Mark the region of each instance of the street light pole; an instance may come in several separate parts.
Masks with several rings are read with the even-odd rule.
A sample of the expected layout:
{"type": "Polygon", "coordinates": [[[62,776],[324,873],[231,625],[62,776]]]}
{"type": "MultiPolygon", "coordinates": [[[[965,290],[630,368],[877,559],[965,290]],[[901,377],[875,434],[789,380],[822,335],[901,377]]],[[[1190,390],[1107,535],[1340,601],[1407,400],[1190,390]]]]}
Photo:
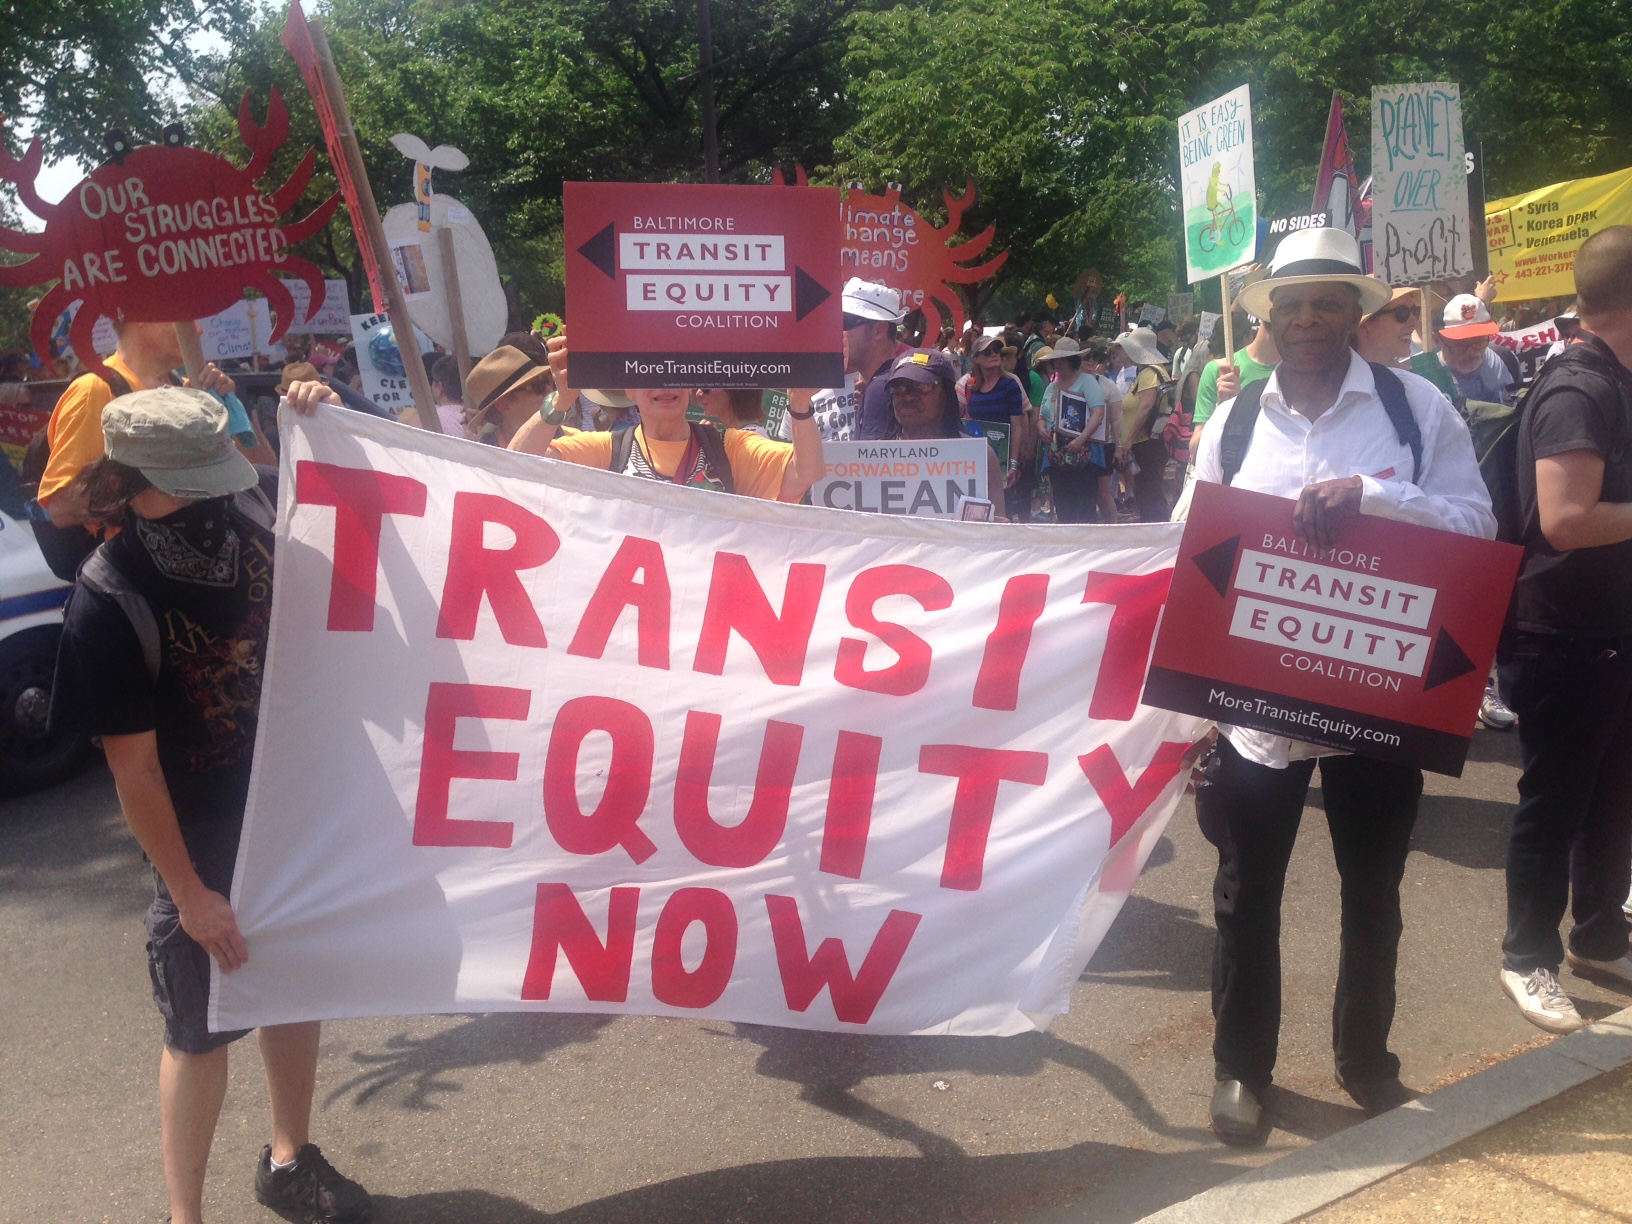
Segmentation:
{"type": "Polygon", "coordinates": [[[713,52],[709,0],[697,0],[700,53],[701,100],[706,182],[719,183],[719,158],[717,141],[713,71],[713,52]]]}

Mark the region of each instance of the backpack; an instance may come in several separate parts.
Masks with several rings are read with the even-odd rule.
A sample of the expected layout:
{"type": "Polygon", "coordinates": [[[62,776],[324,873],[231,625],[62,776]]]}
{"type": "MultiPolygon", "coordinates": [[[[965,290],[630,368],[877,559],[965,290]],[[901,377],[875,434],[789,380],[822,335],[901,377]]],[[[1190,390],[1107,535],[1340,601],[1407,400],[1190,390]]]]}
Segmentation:
{"type": "MultiPolygon", "coordinates": [[[[1220,443],[1223,483],[1231,485],[1244,460],[1261,406],[1261,397],[1268,380],[1252,382],[1238,394],[1223,427],[1220,443]]],[[[1368,363],[1373,374],[1378,395],[1401,444],[1409,448],[1413,459],[1412,483],[1420,476],[1423,443],[1419,427],[1410,409],[1402,383],[1392,371],[1375,363],[1368,363]]]]}
{"type": "Polygon", "coordinates": [[[1530,397],[1528,389],[1519,395],[1513,405],[1477,400],[1465,401],[1463,407],[1480,472],[1489,493],[1497,527],[1497,540],[1509,543],[1522,543],[1523,525],[1517,477],[1519,427],[1523,404],[1530,397]]]}
{"type": "MultiPolygon", "coordinates": [[[[65,582],[73,582],[82,562],[98,547],[99,537],[82,526],[59,527],[51,521],[45,509],[37,506],[38,485],[46,470],[51,452],[48,421],[28,443],[19,471],[19,477],[26,495],[35,505],[30,507],[29,520],[38,545],[48,567],[55,576],[65,582]]],[[[132,393],[132,388],[124,377],[110,367],[100,376],[116,398],[132,393]]]]}
{"type": "MultiPolygon", "coordinates": [[[[123,611],[137,638],[149,677],[157,681],[161,660],[161,640],[157,618],[148,600],[111,560],[105,547],[97,546],[84,560],[77,573],[77,583],[111,600],[123,611]]],[[[230,506],[232,510],[267,530],[275,528],[276,512],[262,487],[258,485],[233,496],[230,506]]]]}
{"type": "MultiPolygon", "coordinates": [[[[735,493],[734,482],[722,434],[712,425],[694,422],[690,426],[693,438],[698,442],[711,474],[719,480],[725,493],[735,493]]],[[[627,469],[635,442],[635,428],[628,428],[613,432],[612,455],[608,470],[622,474],[627,469]]]]}

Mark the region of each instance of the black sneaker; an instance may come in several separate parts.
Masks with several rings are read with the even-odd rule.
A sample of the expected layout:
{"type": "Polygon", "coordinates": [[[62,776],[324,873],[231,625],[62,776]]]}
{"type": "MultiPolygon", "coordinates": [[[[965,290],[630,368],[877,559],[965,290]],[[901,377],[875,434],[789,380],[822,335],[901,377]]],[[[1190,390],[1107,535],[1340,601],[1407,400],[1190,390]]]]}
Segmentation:
{"type": "Polygon", "coordinates": [[[255,1194],[258,1201],[289,1220],[305,1224],[360,1224],[371,1217],[372,1199],[361,1186],[338,1173],[314,1144],[305,1144],[297,1149],[295,1162],[290,1168],[274,1169],[271,1164],[270,1145],[264,1146],[258,1162],[255,1180],[255,1194]]]}

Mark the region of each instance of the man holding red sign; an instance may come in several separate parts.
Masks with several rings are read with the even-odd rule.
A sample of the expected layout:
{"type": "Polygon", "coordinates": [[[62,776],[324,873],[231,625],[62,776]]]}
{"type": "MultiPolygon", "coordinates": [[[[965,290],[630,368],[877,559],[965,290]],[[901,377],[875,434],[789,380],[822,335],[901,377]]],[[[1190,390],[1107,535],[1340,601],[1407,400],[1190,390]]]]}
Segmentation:
{"type": "MultiPolygon", "coordinates": [[[[1279,947],[1280,905],[1285,876],[1317,757],[1320,761],[1324,803],[1342,885],[1341,954],[1332,1025],[1338,1083],[1371,1114],[1411,1099],[1388,1045],[1401,919],[1399,889],[1423,783],[1418,768],[1339,752],[1248,728],[1222,726],[1211,783],[1198,798],[1198,813],[1220,856],[1214,892],[1217,931],[1213,992],[1217,1086],[1211,1104],[1212,1129],[1227,1143],[1262,1143],[1269,1129],[1260,1098],[1271,1082],[1277,1049],[1281,994],[1279,947]]],[[[1364,513],[1491,539],[1496,527],[1466,427],[1443,395],[1424,379],[1370,365],[1351,352],[1351,339],[1362,317],[1388,303],[1389,287],[1363,272],[1357,243],[1347,232],[1322,227],[1295,234],[1280,245],[1268,276],[1243,292],[1241,307],[1266,320],[1282,358],[1274,374],[1220,407],[1199,448],[1195,478],[1295,500],[1296,539],[1286,546],[1301,557],[1336,548],[1346,518],[1364,513]]]]}

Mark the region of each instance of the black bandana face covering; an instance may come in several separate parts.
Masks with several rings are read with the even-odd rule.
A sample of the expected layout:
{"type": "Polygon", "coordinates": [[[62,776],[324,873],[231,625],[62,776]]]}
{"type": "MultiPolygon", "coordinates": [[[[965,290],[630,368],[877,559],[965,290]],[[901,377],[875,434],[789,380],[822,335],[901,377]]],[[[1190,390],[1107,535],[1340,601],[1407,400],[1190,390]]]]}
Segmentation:
{"type": "Polygon", "coordinates": [[[213,587],[232,587],[237,581],[241,540],[230,522],[226,499],[217,498],[195,503],[160,519],[148,519],[132,514],[130,518],[137,538],[160,575],[171,580],[213,587]]]}

